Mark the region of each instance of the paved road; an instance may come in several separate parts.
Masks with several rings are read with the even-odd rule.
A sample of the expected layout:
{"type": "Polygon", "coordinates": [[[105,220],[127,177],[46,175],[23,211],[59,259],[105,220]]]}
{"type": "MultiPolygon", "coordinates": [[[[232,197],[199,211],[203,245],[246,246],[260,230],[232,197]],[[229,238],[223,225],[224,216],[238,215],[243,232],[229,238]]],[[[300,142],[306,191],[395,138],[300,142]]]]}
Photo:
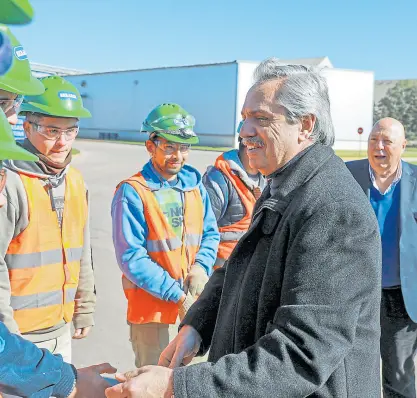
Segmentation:
{"type": "MultiPolygon", "coordinates": [[[[111,226],[110,207],[115,187],[122,180],[135,173],[148,159],[147,152],[143,146],[79,140],[74,146],[82,152],[74,157],[73,164],[82,172],[91,192],[91,226],[97,294],[96,325],[87,339],[73,342],[73,362],[78,367],[105,361],[109,361],[121,371],[126,371],[134,368],[134,360],[129,341],[128,328],[126,324],[126,301],[121,286],[121,275],[115,259],[111,235],[111,226]]],[[[195,151],[190,154],[189,162],[203,172],[208,164],[212,164],[219,153],[203,151],[195,151]]]]}

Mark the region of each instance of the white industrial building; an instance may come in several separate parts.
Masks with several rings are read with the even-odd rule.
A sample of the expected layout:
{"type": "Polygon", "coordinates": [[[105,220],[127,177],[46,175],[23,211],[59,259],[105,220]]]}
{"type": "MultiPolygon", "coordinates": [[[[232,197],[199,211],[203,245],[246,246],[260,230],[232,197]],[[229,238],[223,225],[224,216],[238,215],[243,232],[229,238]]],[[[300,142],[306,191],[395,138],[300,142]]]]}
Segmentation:
{"type": "MultiPolygon", "coordinates": [[[[229,147],[235,145],[237,140],[236,129],[240,121],[240,113],[246,94],[252,83],[252,76],[258,62],[235,61],[222,63],[187,66],[85,74],[76,74],[67,76],[80,90],[86,106],[93,114],[92,118],[81,122],[80,137],[99,139],[113,139],[129,141],[143,141],[147,136],[140,133],[141,123],[152,108],[161,103],[168,102],[177,102],[196,117],[196,131],[200,138],[201,145],[229,147]]],[[[327,57],[307,59],[281,60],[287,64],[294,63],[298,64],[313,65],[321,68],[328,81],[333,120],[336,133],[335,149],[358,149],[365,145],[366,137],[372,126],[374,78],[373,72],[335,69],[327,57]],[[362,128],[364,133],[361,137],[358,133],[358,128],[362,128]]]]}
{"type": "Polygon", "coordinates": [[[65,76],[70,75],[77,75],[87,73],[87,72],[81,70],[55,66],[45,64],[30,62],[30,65],[32,73],[35,77],[40,78],[53,75],[65,76]]]}
{"type": "MultiPolygon", "coordinates": [[[[64,75],[78,87],[84,100],[85,105],[92,113],[93,117],[81,121],[80,137],[96,139],[109,139],[129,141],[143,141],[147,136],[140,132],[141,123],[152,108],[161,103],[168,102],[177,102],[196,117],[196,130],[199,136],[201,145],[230,147],[235,145],[237,140],[236,130],[240,120],[240,113],[247,91],[251,87],[253,74],[258,62],[235,61],[223,63],[96,73],[84,73],[74,70],[68,70],[37,64],[37,75],[57,74],[64,75]]],[[[335,149],[356,149],[365,148],[366,137],[372,126],[374,79],[373,72],[349,70],[334,68],[327,57],[302,59],[280,60],[285,64],[300,64],[318,66],[327,78],[331,103],[332,114],[336,135],[335,149]],[[363,135],[358,135],[358,128],[363,128],[363,135]]]]}

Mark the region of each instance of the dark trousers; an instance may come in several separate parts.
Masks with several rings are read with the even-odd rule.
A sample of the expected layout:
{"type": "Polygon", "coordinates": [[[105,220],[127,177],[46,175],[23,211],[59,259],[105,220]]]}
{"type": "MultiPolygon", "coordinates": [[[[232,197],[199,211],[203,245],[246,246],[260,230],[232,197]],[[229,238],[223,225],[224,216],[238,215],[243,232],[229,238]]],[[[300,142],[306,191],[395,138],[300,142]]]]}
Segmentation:
{"type": "Polygon", "coordinates": [[[414,359],[417,352],[417,324],[410,319],[405,308],[401,290],[400,288],[382,289],[381,312],[381,339],[380,343],[382,362],[382,374],[383,394],[384,398],[416,398],[415,375],[415,370],[414,359]]]}

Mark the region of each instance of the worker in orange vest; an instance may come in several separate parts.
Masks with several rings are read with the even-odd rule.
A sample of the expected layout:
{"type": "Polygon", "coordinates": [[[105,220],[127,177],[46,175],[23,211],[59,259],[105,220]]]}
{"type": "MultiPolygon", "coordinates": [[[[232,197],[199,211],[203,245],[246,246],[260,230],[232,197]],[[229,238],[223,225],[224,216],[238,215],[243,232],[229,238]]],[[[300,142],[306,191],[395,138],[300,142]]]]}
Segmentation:
{"type": "Polygon", "coordinates": [[[157,364],[161,353],[178,332],[178,315],[181,320],[190,306],[201,293],[212,271],[216,256],[219,239],[217,224],[205,189],[198,171],[186,163],[191,145],[198,143],[198,138],[194,132],[194,118],[177,104],[161,104],[151,111],[141,129],[150,134],[145,147],[152,158],[141,171],[118,185],[112,205],[113,237],[118,264],[123,273],[123,288],[128,301],[127,320],[130,325],[130,337],[137,367],[157,364]]]}
{"type": "MultiPolygon", "coordinates": [[[[104,389],[110,385],[100,377],[100,373],[109,372],[114,373],[116,369],[112,368],[109,364],[102,364],[82,369],[75,369],[72,365],[65,363],[60,355],[54,355],[37,347],[31,342],[11,333],[1,321],[0,323],[0,344],[1,348],[0,363],[0,397],[29,396],[45,396],[91,397],[95,394],[104,394],[104,389]]],[[[0,74],[0,208],[8,204],[8,199],[4,194],[8,173],[3,167],[3,160],[8,159],[19,161],[39,161],[38,157],[22,148],[16,144],[10,124],[16,123],[21,99],[18,94],[34,95],[43,93],[45,89],[42,83],[32,76],[29,63],[23,48],[10,31],[4,26],[0,25],[0,42],[3,41],[3,47],[0,43],[0,68],[5,74],[0,74]],[[1,66],[9,55],[12,61],[11,66],[6,72],[1,66]],[[12,51],[8,52],[3,51],[10,44],[12,51]]],[[[1,0],[0,23],[23,24],[29,22],[33,15],[33,10],[28,0],[1,0]]],[[[5,223],[0,223],[0,243],[3,238],[2,228],[5,223]]],[[[10,214],[18,215],[18,211],[12,208],[10,214]]],[[[3,275],[8,275],[6,270],[3,275]]],[[[4,249],[0,244],[0,250],[4,249]]]]}
{"type": "Polygon", "coordinates": [[[220,234],[220,242],[214,269],[224,266],[225,262],[229,257],[240,238],[245,234],[249,227],[255,202],[260,196],[265,186],[265,179],[260,172],[250,166],[246,150],[239,136],[239,148],[228,151],[219,156],[216,160],[214,166],[209,166],[203,177],[203,182],[207,190],[217,222],[220,234]]]}
{"type": "Polygon", "coordinates": [[[89,210],[88,192],[81,174],[70,165],[72,144],[79,131],[78,118],[91,117],[90,112],[84,107],[79,93],[75,86],[57,75],[40,79],[45,91],[42,95],[26,96],[20,111],[26,114],[24,127],[27,138],[21,146],[39,158],[38,162],[29,162],[25,160],[5,160],[4,165],[7,172],[7,180],[5,188],[6,203],[0,210],[1,237],[0,242],[0,316],[11,332],[20,334],[40,347],[48,349],[55,354],[60,353],[66,362],[71,362],[71,321],[76,329],[73,338],[85,338],[94,324],[95,294],[88,217],[89,210]]]}

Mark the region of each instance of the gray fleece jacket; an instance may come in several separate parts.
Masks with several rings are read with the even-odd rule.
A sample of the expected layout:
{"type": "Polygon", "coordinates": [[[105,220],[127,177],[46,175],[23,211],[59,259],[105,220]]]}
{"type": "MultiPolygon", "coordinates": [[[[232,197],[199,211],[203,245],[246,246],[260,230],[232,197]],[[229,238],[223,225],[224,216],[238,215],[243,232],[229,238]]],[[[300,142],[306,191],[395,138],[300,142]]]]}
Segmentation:
{"type": "MultiPolygon", "coordinates": [[[[12,333],[19,333],[18,326],[13,317],[13,310],[10,304],[11,293],[7,263],[5,257],[10,242],[28,227],[29,220],[27,196],[21,179],[17,171],[21,171],[40,179],[43,184],[52,186],[50,195],[56,211],[59,224],[62,224],[65,190],[65,178],[69,165],[59,176],[46,175],[36,163],[21,161],[5,161],[4,165],[7,170],[7,181],[4,194],[8,202],[0,210],[0,319],[12,333]]],[[[79,282],[75,299],[75,311],[73,319],[75,329],[94,325],[93,315],[96,301],[90,237],[89,216],[84,231],[84,241],[79,282]]],[[[69,326],[63,319],[60,323],[50,328],[24,334],[23,337],[35,343],[55,338],[65,333],[69,326]]],[[[87,187],[87,202],[90,203],[87,187]]]]}

